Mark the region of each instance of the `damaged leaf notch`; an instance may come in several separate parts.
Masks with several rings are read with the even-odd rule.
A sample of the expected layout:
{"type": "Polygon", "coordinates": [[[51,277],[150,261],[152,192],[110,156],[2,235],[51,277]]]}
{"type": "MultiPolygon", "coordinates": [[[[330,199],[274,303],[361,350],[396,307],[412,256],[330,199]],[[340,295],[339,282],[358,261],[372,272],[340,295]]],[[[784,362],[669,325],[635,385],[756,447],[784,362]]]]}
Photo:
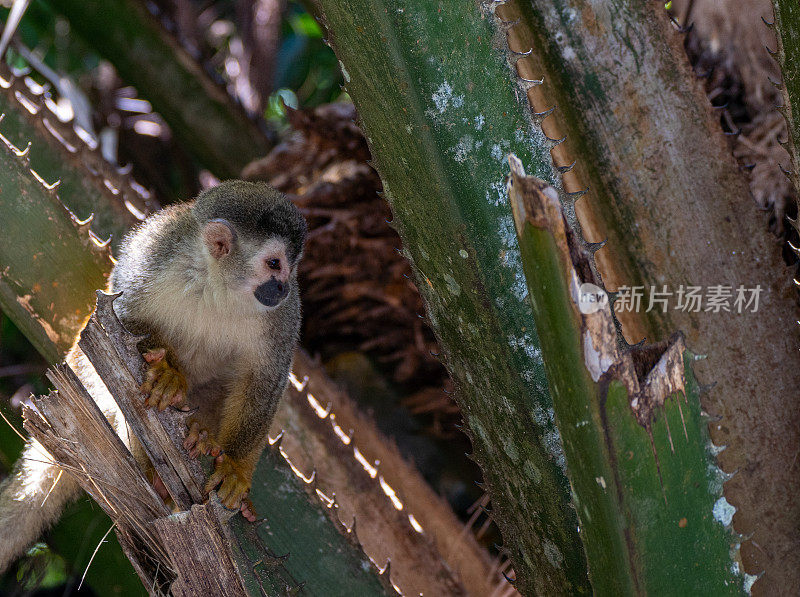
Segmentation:
{"type": "Polygon", "coordinates": [[[539,178],[526,176],[520,159],[510,155],[511,179],[509,194],[531,302],[554,403],[554,413],[561,436],[592,585],[597,594],[634,594],[673,591],[693,593],[738,594],[755,579],[744,579],[739,575],[738,540],[729,527],[733,509],[722,495],[722,484],[727,478],[716,465],[712,455],[718,451],[710,442],[697,397],[698,389],[690,368],[683,335],[676,331],[669,340],[654,344],[626,345],[612,312],[610,299],[590,267],[590,256],[566,224],[557,191],[539,178]]]}
{"type": "Polygon", "coordinates": [[[592,270],[588,254],[578,243],[574,232],[566,224],[556,189],[536,177],[526,176],[521,162],[513,155],[509,157],[513,182],[511,196],[513,216],[518,235],[522,236],[525,224],[550,231],[554,238],[568,279],[570,296],[580,324],[580,333],[585,366],[593,381],[607,386],[614,379],[623,384],[631,397],[631,409],[640,425],[647,430],[657,408],[671,395],[679,391],[685,397],[685,378],[683,362],[685,347],[683,335],[678,331],[667,341],[649,345],[642,342],[626,349],[622,335],[615,323],[608,296],[592,270]]]}

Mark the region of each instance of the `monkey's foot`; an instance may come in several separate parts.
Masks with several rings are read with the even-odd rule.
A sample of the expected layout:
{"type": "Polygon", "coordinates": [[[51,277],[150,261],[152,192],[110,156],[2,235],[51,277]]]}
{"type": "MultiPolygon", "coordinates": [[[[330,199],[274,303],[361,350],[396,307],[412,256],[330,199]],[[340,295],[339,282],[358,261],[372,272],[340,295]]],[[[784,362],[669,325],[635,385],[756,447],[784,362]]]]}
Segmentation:
{"type": "Polygon", "coordinates": [[[249,521],[254,522],[256,518],[252,502],[247,497],[250,488],[253,471],[253,465],[242,463],[224,454],[215,459],[215,469],[205,485],[205,493],[209,492],[218,486],[217,495],[224,506],[229,509],[238,509],[249,521]]]}
{"type": "Polygon", "coordinates": [[[165,358],[166,351],[163,347],[147,351],[143,356],[149,365],[145,377],[145,381],[140,388],[141,392],[147,395],[145,403],[147,407],[156,407],[163,412],[169,405],[180,405],[184,401],[187,391],[187,383],[182,373],[170,365],[165,358]]]}
{"type": "Polygon", "coordinates": [[[189,431],[183,443],[184,448],[188,451],[191,458],[197,458],[200,454],[211,455],[216,458],[222,453],[222,448],[208,429],[202,428],[199,422],[189,420],[189,431]]]}

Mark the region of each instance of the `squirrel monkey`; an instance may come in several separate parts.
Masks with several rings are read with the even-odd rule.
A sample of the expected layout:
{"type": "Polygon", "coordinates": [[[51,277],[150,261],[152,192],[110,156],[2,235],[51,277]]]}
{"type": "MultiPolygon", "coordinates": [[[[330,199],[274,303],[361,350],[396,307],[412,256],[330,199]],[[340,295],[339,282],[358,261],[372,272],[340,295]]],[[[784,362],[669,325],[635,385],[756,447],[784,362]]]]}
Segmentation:
{"type": "MultiPolygon", "coordinates": [[[[215,456],[214,470],[206,484],[206,492],[216,488],[220,499],[229,509],[239,509],[248,520],[256,518],[247,496],[255,466],[266,444],[268,430],[286,386],[300,327],[300,300],[296,275],[307,230],[302,214],[285,196],[266,184],[229,181],[201,193],[194,202],[171,206],[153,215],[125,238],[110,283],[112,292],[123,292],[113,305],[124,326],[134,334],[148,334],[140,345],[148,367],[142,390],[147,405],[163,410],[169,405],[196,409],[189,419],[184,446],[193,458],[202,453],[215,456]]],[[[59,470],[41,446],[30,441],[13,474],[0,486],[0,571],[24,551],[58,516],[65,504],[81,493],[78,484],[66,475],[56,484],[59,470]]],[[[75,347],[67,358],[123,440],[129,442],[124,419],[85,356],[75,347]]],[[[147,469],[150,464],[136,441],[130,447],[139,464],[147,469]]]]}

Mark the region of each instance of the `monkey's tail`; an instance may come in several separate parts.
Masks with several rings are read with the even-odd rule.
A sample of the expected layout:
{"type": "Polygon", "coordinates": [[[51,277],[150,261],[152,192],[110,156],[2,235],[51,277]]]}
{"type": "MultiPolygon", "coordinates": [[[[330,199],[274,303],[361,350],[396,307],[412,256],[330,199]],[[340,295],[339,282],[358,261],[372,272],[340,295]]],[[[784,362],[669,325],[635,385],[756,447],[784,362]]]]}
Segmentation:
{"type": "Polygon", "coordinates": [[[0,574],[38,539],[40,535],[58,519],[65,505],[80,495],[80,487],[70,474],[64,472],[52,462],[52,458],[40,444],[34,440],[29,440],[11,475],[0,484],[0,574]]]}
{"type": "MultiPolygon", "coordinates": [[[[71,474],[58,467],[51,456],[39,442],[29,438],[22,454],[9,477],[0,484],[0,574],[36,541],[42,533],[58,519],[65,505],[79,497],[82,490],[71,474]]],[[[127,436],[125,422],[116,404],[91,364],[76,345],[67,356],[67,360],[93,398],[125,443],[127,436]]]]}

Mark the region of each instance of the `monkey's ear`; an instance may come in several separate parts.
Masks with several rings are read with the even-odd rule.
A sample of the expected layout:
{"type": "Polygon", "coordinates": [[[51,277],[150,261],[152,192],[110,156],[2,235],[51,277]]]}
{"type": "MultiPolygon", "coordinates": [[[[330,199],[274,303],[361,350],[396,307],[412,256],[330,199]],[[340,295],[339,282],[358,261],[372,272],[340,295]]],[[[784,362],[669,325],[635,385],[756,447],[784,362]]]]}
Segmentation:
{"type": "Polygon", "coordinates": [[[229,254],[236,239],[236,232],[230,223],[223,219],[215,219],[208,222],[203,229],[203,239],[210,253],[215,259],[219,259],[229,254]]]}

